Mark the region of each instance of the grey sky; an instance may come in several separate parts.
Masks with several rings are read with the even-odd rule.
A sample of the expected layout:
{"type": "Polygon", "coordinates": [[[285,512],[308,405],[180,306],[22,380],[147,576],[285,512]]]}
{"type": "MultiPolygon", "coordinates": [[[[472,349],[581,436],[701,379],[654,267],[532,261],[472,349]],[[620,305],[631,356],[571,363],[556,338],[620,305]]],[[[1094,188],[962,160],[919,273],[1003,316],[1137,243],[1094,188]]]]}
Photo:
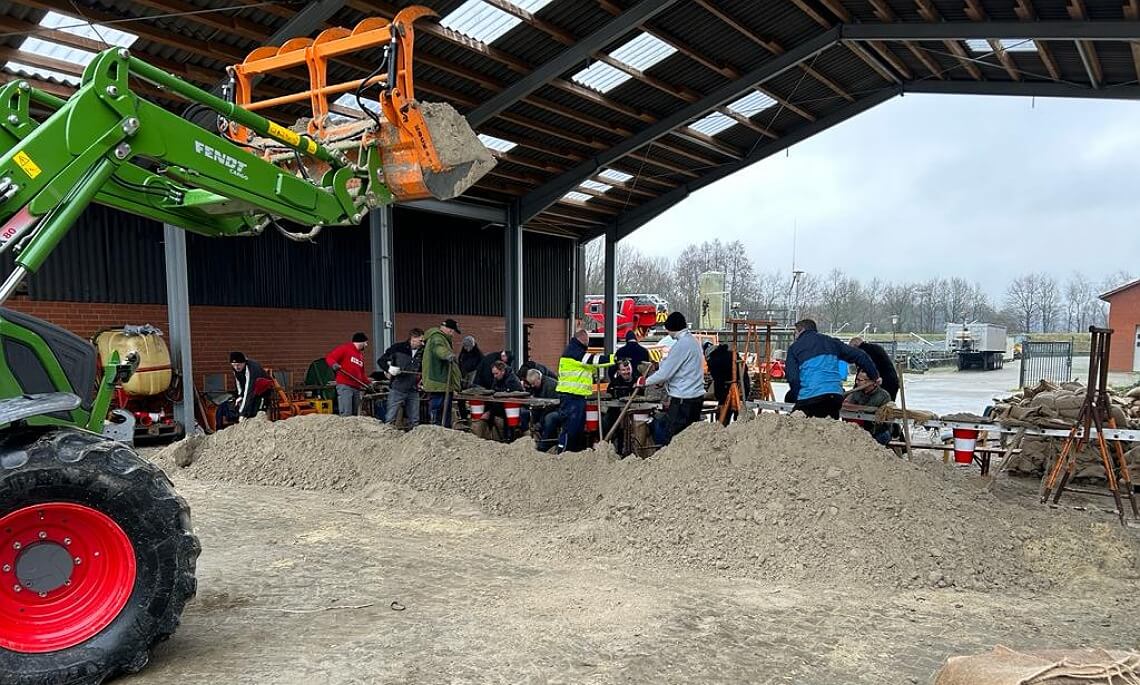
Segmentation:
{"type": "Polygon", "coordinates": [[[1140,245],[1140,102],[911,95],[893,100],[760,163],[699,191],[628,238],[645,253],[673,256],[687,243],[714,238],[743,241],[759,270],[791,271],[793,225],[797,226],[797,267],[820,276],[836,266],[864,279],[915,280],[936,276],[960,276],[980,282],[992,295],[1000,295],[1013,274],[1043,270],[1062,278],[1079,269],[1097,281],[1118,269],[1136,272],[1140,245]]]}

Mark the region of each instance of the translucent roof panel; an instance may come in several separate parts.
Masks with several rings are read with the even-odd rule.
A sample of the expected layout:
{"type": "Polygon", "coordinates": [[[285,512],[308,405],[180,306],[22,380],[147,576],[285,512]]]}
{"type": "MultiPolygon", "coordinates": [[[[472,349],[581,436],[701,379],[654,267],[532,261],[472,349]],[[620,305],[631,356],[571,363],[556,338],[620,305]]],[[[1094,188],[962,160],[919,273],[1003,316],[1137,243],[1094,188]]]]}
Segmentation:
{"type": "Polygon", "coordinates": [[[579,185],[584,188],[600,192],[607,192],[613,188],[613,186],[591,180],[586,180],[579,185]]]}
{"type": "Polygon", "coordinates": [[[505,153],[517,146],[517,143],[492,136],[484,134],[477,134],[480,141],[488,148],[492,150],[505,153]]]}
{"type": "Polygon", "coordinates": [[[45,41],[35,37],[28,37],[21,45],[21,50],[28,52],[81,66],[87,66],[95,57],[96,53],[64,46],[54,43],[45,41]]]}
{"type": "MultiPolygon", "coordinates": [[[[1008,52],[1035,52],[1037,48],[1034,42],[1029,39],[1001,39],[1000,44],[1003,49],[1008,52]]],[[[980,39],[972,39],[965,41],[967,46],[972,52],[982,54],[988,54],[994,51],[988,40],[980,39]]]]}
{"type": "Polygon", "coordinates": [[[97,24],[92,24],[57,13],[53,11],[49,11],[40,22],[41,26],[54,29],[74,35],[106,43],[113,46],[129,47],[139,38],[135,34],[97,24]]]}
{"type": "Polygon", "coordinates": [[[3,68],[26,77],[34,77],[50,79],[54,79],[73,86],[79,86],[81,79],[76,76],[52,70],[35,67],[21,63],[12,61],[4,62],[3,68]]]}
{"type": "Polygon", "coordinates": [[[727,108],[746,117],[750,118],[776,104],[775,100],[763,93],[755,91],[746,96],[728,104],[727,108]]]}
{"type": "Polygon", "coordinates": [[[361,110],[361,103],[366,107],[374,112],[379,112],[380,108],[378,100],[362,97],[358,101],[354,92],[348,92],[341,95],[333,102],[337,105],[358,110],[361,110]]]}
{"type": "Polygon", "coordinates": [[[639,70],[644,71],[676,52],[676,49],[657,38],[647,33],[641,33],[632,40],[611,52],[610,56],[639,70]]]}
{"type": "Polygon", "coordinates": [[[587,68],[578,72],[572,76],[572,80],[582,85],[600,92],[604,94],[633,77],[630,75],[603,62],[596,62],[587,68]]]}
{"type": "Polygon", "coordinates": [[[731,118],[719,112],[714,112],[691,124],[690,128],[709,136],[713,136],[738,123],[731,118]]]}
{"type": "MultiPolygon", "coordinates": [[[[675,52],[675,49],[657,38],[646,33],[641,34],[609,53],[610,57],[640,71],[646,70],[675,52]]],[[[571,78],[578,83],[603,93],[605,93],[632,78],[628,73],[603,62],[595,62],[587,68],[576,73],[571,78]]]]}
{"type": "Polygon", "coordinates": [[[564,199],[575,202],[585,202],[592,198],[590,195],[576,191],[571,191],[564,196],[564,199]]]}
{"type": "MultiPolygon", "coordinates": [[[[482,0],[467,0],[458,8],[441,19],[440,24],[489,45],[523,21],[505,11],[486,3],[482,0]]],[[[554,0],[513,0],[512,4],[531,13],[536,12],[554,0]]]]}
{"type": "Polygon", "coordinates": [[[606,169],[597,176],[620,183],[624,183],[634,178],[633,175],[613,169],[606,169]]]}

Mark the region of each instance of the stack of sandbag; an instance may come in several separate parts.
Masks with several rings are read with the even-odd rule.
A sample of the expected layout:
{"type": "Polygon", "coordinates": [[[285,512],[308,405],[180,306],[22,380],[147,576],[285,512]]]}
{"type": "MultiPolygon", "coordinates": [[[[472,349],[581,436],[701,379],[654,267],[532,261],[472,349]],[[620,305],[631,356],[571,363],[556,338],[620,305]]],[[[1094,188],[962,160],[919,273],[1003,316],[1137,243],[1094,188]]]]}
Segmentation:
{"type": "MultiPolygon", "coordinates": [[[[1015,395],[998,401],[992,415],[995,420],[1007,426],[1023,426],[1047,429],[1068,430],[1076,423],[1087,392],[1086,387],[1079,383],[1057,384],[1041,381],[1038,385],[1015,395]]],[[[1023,439],[1021,458],[1014,458],[1008,468],[1011,472],[1033,475],[1042,475],[1059,455],[1063,444],[1063,438],[1030,437],[1023,439]]],[[[1134,417],[1134,411],[1140,412],[1140,393],[1138,389],[1124,395],[1110,392],[1110,413],[1117,426],[1123,428],[1137,428],[1140,424],[1134,417]]],[[[1104,472],[1099,451],[1094,444],[1086,444],[1077,455],[1075,478],[1104,479],[1104,472]]],[[[1135,459],[1129,458],[1134,481],[1140,477],[1140,466],[1135,459]]],[[[1109,443],[1110,450],[1115,450],[1113,444],[1109,443]]]]}
{"type": "Polygon", "coordinates": [[[988,654],[950,658],[936,676],[935,685],[1125,685],[1140,682],[1140,653],[1129,651],[1110,651],[1101,649],[1051,650],[1020,652],[998,645],[988,654]]]}

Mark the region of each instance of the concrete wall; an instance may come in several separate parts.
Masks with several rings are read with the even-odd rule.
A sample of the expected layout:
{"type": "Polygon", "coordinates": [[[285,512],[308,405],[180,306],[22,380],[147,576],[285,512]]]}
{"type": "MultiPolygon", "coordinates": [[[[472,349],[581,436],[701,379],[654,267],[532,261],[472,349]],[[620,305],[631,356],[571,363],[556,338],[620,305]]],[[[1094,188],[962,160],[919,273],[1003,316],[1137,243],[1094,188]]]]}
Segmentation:
{"type": "Polygon", "coordinates": [[[1114,331],[1111,342],[1110,351],[1109,370],[1115,372],[1133,372],[1134,352],[1136,341],[1136,326],[1140,324],[1140,285],[1118,293],[1110,298],[1109,327],[1114,331]]]}
{"type": "MultiPolygon", "coordinates": [[[[293,372],[295,382],[302,382],[309,363],[350,338],[354,331],[370,332],[370,315],[366,312],[324,310],[206,306],[192,306],[191,311],[191,329],[195,382],[201,385],[203,374],[229,373],[228,352],[238,349],[267,367],[293,372]]],[[[129,324],[150,324],[167,332],[166,305],[133,305],[35,301],[15,296],[5,306],[53,322],[87,339],[101,329],[129,324]]],[[[564,319],[535,318],[525,320],[533,325],[531,340],[531,357],[542,363],[555,366],[566,341],[567,323],[564,319]]],[[[464,334],[474,335],[483,351],[488,353],[501,349],[504,343],[504,321],[498,317],[456,317],[464,334]]],[[[396,313],[396,340],[403,339],[411,327],[429,328],[438,325],[448,314],[422,313],[396,313]]],[[[382,351],[373,346],[368,349],[367,359],[372,364],[382,351]]],[[[455,340],[457,352],[460,342],[455,340]]]]}

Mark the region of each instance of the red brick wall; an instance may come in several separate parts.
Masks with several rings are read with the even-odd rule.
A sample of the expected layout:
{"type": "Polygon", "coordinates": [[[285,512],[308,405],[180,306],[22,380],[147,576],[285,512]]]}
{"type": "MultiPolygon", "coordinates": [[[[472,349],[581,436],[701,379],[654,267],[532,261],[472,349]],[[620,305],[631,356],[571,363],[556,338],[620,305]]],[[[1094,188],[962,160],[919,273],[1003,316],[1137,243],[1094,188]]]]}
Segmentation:
{"type": "MultiPolygon", "coordinates": [[[[369,313],[329,310],[194,306],[191,310],[191,334],[195,381],[200,384],[203,374],[228,372],[228,352],[239,349],[267,367],[292,371],[297,382],[301,381],[309,363],[350,338],[354,331],[371,332],[369,313]]],[[[167,328],[166,305],[123,305],[96,303],[42,302],[14,296],[5,305],[64,327],[87,339],[103,328],[131,324],[151,324],[165,332],[167,328]]],[[[559,319],[526,319],[534,324],[531,341],[532,357],[545,364],[556,364],[566,339],[566,321],[559,319]]],[[[457,319],[464,334],[474,335],[485,353],[501,349],[504,341],[504,324],[500,317],[467,317],[457,319]]],[[[409,328],[416,326],[426,329],[439,324],[446,315],[397,313],[395,339],[404,339],[409,328]]],[[[373,346],[366,357],[373,363],[380,351],[373,346]]],[[[454,342],[458,351],[460,339],[454,342]]]]}
{"type": "Polygon", "coordinates": [[[1140,286],[1136,286],[1110,297],[1109,326],[1114,332],[1111,340],[1109,366],[1109,371],[1126,372],[1133,371],[1136,326],[1140,324],[1140,286]]]}

